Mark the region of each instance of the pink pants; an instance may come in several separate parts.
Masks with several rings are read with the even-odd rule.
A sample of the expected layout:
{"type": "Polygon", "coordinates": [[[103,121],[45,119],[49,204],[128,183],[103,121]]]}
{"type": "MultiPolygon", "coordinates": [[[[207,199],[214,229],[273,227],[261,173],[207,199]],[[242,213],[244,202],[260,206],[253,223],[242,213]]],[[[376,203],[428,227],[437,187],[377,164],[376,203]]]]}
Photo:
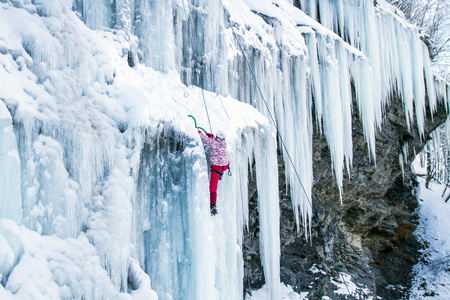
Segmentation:
{"type": "Polygon", "coordinates": [[[212,165],[211,168],[210,188],[210,203],[211,205],[216,204],[217,194],[218,183],[220,175],[216,172],[214,171],[222,172],[222,173],[226,171],[229,167],[229,165],[223,166],[212,165]]]}

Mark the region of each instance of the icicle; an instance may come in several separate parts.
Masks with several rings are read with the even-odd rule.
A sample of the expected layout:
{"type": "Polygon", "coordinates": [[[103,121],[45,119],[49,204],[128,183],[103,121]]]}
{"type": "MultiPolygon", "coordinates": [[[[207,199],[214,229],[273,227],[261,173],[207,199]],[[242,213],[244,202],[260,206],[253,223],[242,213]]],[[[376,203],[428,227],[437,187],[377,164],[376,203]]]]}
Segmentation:
{"type": "Polygon", "coordinates": [[[312,183],[312,159],[305,159],[305,157],[312,157],[312,135],[311,99],[307,92],[308,75],[305,71],[307,62],[302,58],[296,59],[285,60],[285,68],[292,71],[284,80],[285,87],[282,91],[293,91],[293,95],[286,94],[279,98],[276,104],[277,120],[284,120],[279,123],[279,129],[284,142],[287,149],[283,149],[285,164],[286,175],[291,191],[291,198],[298,229],[299,233],[301,221],[303,226],[305,238],[308,239],[312,215],[312,210],[310,206],[312,183]],[[289,77],[298,79],[295,81],[288,81],[289,77]],[[298,100],[293,102],[291,96],[298,100]]]}
{"type": "MultiPolygon", "coordinates": [[[[175,68],[175,53],[177,49],[175,47],[173,5],[173,1],[160,0],[148,2],[140,0],[135,3],[138,21],[135,25],[138,36],[139,36],[140,48],[144,55],[143,59],[146,64],[154,69],[166,72],[175,68]]],[[[192,30],[193,23],[186,27],[192,30]]]]}
{"type": "Polygon", "coordinates": [[[94,29],[100,29],[104,27],[111,27],[111,21],[112,9],[111,2],[106,0],[77,0],[74,1],[77,6],[82,8],[83,17],[84,21],[89,28],[94,29]]]}
{"type": "Polygon", "coordinates": [[[319,65],[317,49],[317,41],[314,32],[305,33],[305,39],[308,46],[309,59],[310,75],[311,91],[314,102],[315,113],[316,125],[319,129],[319,132],[322,133],[322,97],[319,65]]]}
{"type": "Polygon", "coordinates": [[[320,6],[319,4],[318,7],[318,13],[320,17],[320,23],[327,28],[331,29],[331,31],[336,23],[335,17],[336,18],[334,7],[335,7],[333,2],[333,4],[328,1],[323,1],[320,6]]]}
{"type": "Polygon", "coordinates": [[[130,0],[115,0],[116,6],[116,18],[115,20],[116,26],[125,32],[126,36],[130,36],[132,34],[132,30],[134,27],[134,25],[132,21],[134,19],[135,5],[134,1],[130,0]]]}
{"type": "Polygon", "coordinates": [[[399,163],[402,173],[402,179],[404,183],[404,166],[403,153],[400,153],[399,156],[399,163]]]}
{"type": "Polygon", "coordinates": [[[302,10],[306,12],[310,16],[314,19],[317,19],[317,4],[315,0],[311,1],[312,0],[301,0],[301,6],[302,10]]]}
{"type": "Polygon", "coordinates": [[[445,80],[441,79],[436,79],[434,82],[438,103],[443,103],[447,111],[448,111],[449,107],[449,103],[448,101],[450,98],[450,96],[447,99],[447,95],[450,95],[447,92],[446,88],[446,84],[445,80]]]}
{"type": "Polygon", "coordinates": [[[340,87],[339,68],[339,63],[336,58],[334,40],[327,36],[319,39],[319,55],[321,67],[321,71],[323,86],[323,118],[324,134],[330,149],[332,165],[334,169],[336,177],[336,181],[339,189],[340,198],[342,199],[343,165],[345,156],[344,151],[344,143],[346,140],[343,134],[344,122],[342,113],[336,113],[337,111],[342,112],[342,103],[340,87]]]}
{"type": "Polygon", "coordinates": [[[356,98],[363,125],[364,133],[370,155],[375,159],[375,134],[377,129],[376,122],[377,116],[382,112],[375,110],[373,97],[371,81],[372,80],[370,67],[367,59],[355,58],[353,59],[352,78],[354,78],[356,94],[356,98]]]}
{"type": "Polygon", "coordinates": [[[408,143],[409,142],[405,141],[402,147],[402,150],[405,164],[409,163],[408,162],[408,156],[409,148],[408,143]]]}
{"type": "Polygon", "coordinates": [[[348,58],[349,54],[345,51],[344,46],[341,42],[337,41],[336,44],[337,57],[339,64],[339,75],[341,98],[341,112],[343,119],[343,142],[344,153],[346,164],[346,168],[350,176],[350,169],[352,165],[353,153],[352,130],[352,96],[350,83],[350,79],[348,58]]]}
{"type": "Polygon", "coordinates": [[[424,72],[424,76],[426,87],[426,93],[428,100],[431,117],[433,117],[433,114],[436,112],[437,108],[437,101],[436,92],[434,84],[434,80],[432,71],[431,66],[431,61],[429,57],[429,54],[428,49],[426,45],[422,43],[423,53],[424,72]]]}
{"type": "Polygon", "coordinates": [[[402,172],[402,177],[404,182],[405,173],[404,172],[404,165],[407,165],[408,163],[408,142],[405,141],[403,144],[402,148],[402,152],[400,152],[399,157],[399,164],[401,168],[402,172]]]}
{"type": "Polygon", "coordinates": [[[413,86],[415,105],[415,109],[416,117],[417,121],[418,131],[422,138],[424,133],[425,105],[425,86],[423,62],[423,48],[417,32],[411,32],[409,39],[411,42],[412,54],[411,52],[412,58],[416,58],[412,65],[413,86]]]}
{"type": "Polygon", "coordinates": [[[430,161],[432,164],[431,168],[428,172],[432,172],[434,177],[438,180],[441,180],[442,175],[441,173],[444,168],[441,167],[444,165],[443,157],[441,154],[441,137],[439,129],[437,129],[431,133],[431,137],[432,137],[431,143],[429,143],[429,147],[430,161]]]}
{"type": "Polygon", "coordinates": [[[270,291],[271,299],[280,299],[280,234],[279,229],[280,216],[278,188],[278,177],[272,175],[276,173],[278,168],[276,150],[275,136],[272,130],[265,129],[262,135],[256,137],[255,152],[255,160],[258,191],[258,208],[260,219],[260,236],[262,265],[263,265],[266,283],[270,291]]]}
{"type": "Polygon", "coordinates": [[[0,218],[8,218],[13,220],[19,224],[22,222],[22,207],[21,184],[21,177],[20,172],[21,164],[18,150],[16,137],[14,133],[11,115],[2,101],[0,101],[0,165],[2,166],[2,170],[0,173],[0,187],[1,191],[0,196],[0,218]]]}
{"type": "Polygon", "coordinates": [[[405,47],[403,53],[399,51],[398,53],[398,57],[400,61],[401,71],[400,84],[400,94],[402,98],[404,104],[406,115],[408,130],[413,122],[414,118],[413,108],[413,79],[411,74],[412,70],[410,56],[411,58],[411,48],[403,46],[408,42],[407,36],[405,33],[406,29],[401,27],[397,26],[397,33],[399,38],[397,39],[398,43],[397,48],[405,47]]]}

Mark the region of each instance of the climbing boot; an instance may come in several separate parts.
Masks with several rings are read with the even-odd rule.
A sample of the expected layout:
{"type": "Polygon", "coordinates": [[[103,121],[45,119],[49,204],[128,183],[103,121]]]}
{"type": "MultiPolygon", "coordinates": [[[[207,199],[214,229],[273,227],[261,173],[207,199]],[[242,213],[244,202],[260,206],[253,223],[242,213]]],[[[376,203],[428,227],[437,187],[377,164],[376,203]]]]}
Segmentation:
{"type": "Polygon", "coordinates": [[[210,207],[211,216],[214,216],[218,214],[218,213],[217,209],[216,204],[211,204],[210,207]]]}

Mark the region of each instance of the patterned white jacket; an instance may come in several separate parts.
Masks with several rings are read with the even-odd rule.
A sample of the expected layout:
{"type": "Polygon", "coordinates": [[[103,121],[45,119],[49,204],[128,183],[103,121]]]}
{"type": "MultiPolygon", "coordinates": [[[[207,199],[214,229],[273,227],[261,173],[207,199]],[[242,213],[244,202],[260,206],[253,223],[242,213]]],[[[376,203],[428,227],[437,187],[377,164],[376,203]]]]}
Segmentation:
{"type": "Polygon", "coordinates": [[[227,147],[226,141],[218,138],[210,137],[209,137],[202,132],[200,130],[199,133],[203,143],[209,146],[210,146],[210,157],[211,163],[212,165],[221,166],[225,166],[229,164],[226,153],[227,147]]]}

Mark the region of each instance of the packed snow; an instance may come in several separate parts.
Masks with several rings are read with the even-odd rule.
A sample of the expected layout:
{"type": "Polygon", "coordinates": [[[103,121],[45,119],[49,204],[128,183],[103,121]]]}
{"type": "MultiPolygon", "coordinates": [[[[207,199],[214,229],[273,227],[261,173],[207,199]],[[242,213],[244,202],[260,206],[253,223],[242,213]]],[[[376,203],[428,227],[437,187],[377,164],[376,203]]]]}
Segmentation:
{"type": "MultiPolygon", "coordinates": [[[[354,299],[359,300],[374,300],[369,289],[356,283],[352,282],[352,277],[348,274],[342,273],[342,278],[332,278],[331,282],[336,288],[334,292],[335,296],[341,296],[349,298],[350,293],[354,299]]],[[[302,292],[298,293],[294,291],[292,287],[283,283],[280,286],[280,300],[308,300],[308,292],[302,292]]],[[[246,295],[245,300],[261,300],[272,299],[270,291],[266,285],[260,289],[255,291],[250,292],[246,295]]],[[[314,273],[319,273],[327,274],[323,271],[318,269],[315,265],[311,270],[314,273]]],[[[333,299],[328,296],[322,295],[321,298],[322,300],[333,299]]]]}
{"type": "MultiPolygon", "coordinates": [[[[295,292],[292,288],[293,287],[283,284],[281,284],[281,294],[280,299],[283,300],[307,300],[308,298],[306,297],[308,293],[307,292],[299,293],[301,294],[295,292]]],[[[251,292],[251,294],[247,294],[245,298],[247,300],[262,300],[271,299],[270,297],[270,293],[266,285],[259,290],[251,292]]]]}
{"type": "Polygon", "coordinates": [[[120,292],[111,280],[109,275],[102,265],[96,249],[84,233],[75,238],[61,239],[55,236],[46,236],[25,228],[8,219],[0,219],[0,240],[2,245],[0,255],[0,264],[2,268],[0,291],[1,299],[104,299],[108,298],[121,299],[132,299],[132,295],[136,299],[158,299],[156,293],[150,289],[150,279],[140,268],[137,262],[130,260],[129,269],[129,275],[134,285],[131,294],[120,292]]]}
{"type": "MultiPolygon", "coordinates": [[[[181,0],[133,1],[59,0],[49,1],[7,0],[0,3],[0,162],[5,171],[0,176],[0,271],[0,297],[8,299],[112,298],[136,299],[239,299],[243,297],[242,229],[248,224],[248,180],[251,175],[257,179],[262,264],[265,272],[267,296],[271,299],[299,299],[304,298],[280,283],[280,257],[277,146],[276,130],[269,120],[269,112],[274,115],[280,135],[286,143],[285,158],[291,152],[293,164],[285,163],[299,231],[308,238],[311,225],[312,153],[312,136],[314,128],[323,133],[329,145],[338,192],[342,196],[343,171],[350,172],[353,158],[351,135],[353,82],[370,155],[374,156],[375,137],[389,93],[395,86],[404,98],[409,124],[416,120],[421,131],[425,110],[424,97],[438,91],[436,101],[443,101],[448,95],[448,87],[441,79],[433,82],[423,44],[419,40],[416,29],[381,8],[374,8],[371,0],[364,0],[362,13],[353,2],[324,2],[328,9],[321,11],[321,24],[292,5],[293,1],[224,0],[220,1],[192,1],[181,0]],[[225,130],[233,175],[220,182],[218,194],[219,216],[211,219],[208,207],[208,162],[192,120],[186,115],[195,115],[198,125],[213,132],[225,130]],[[392,42],[393,35],[379,36],[378,30],[396,32],[398,44],[392,42]],[[334,32],[334,24],[341,24],[343,37],[334,32]],[[249,165],[256,166],[256,174],[249,174],[249,165]],[[250,60],[253,75],[244,62],[250,60]],[[364,24],[359,32],[357,24],[364,24]]],[[[318,2],[302,0],[302,6],[319,7],[318,2]]]]}
{"type": "MultiPolygon", "coordinates": [[[[431,180],[427,189],[425,176],[419,176],[418,179],[420,184],[418,197],[419,205],[417,212],[420,217],[420,222],[415,233],[423,245],[420,261],[413,269],[415,275],[411,292],[411,299],[450,299],[450,274],[449,270],[450,262],[450,238],[448,234],[450,207],[450,202],[444,202],[449,197],[450,192],[446,186],[435,181],[431,180]]],[[[417,174],[426,174],[426,166],[418,156],[413,165],[414,169],[417,174]]]]}

